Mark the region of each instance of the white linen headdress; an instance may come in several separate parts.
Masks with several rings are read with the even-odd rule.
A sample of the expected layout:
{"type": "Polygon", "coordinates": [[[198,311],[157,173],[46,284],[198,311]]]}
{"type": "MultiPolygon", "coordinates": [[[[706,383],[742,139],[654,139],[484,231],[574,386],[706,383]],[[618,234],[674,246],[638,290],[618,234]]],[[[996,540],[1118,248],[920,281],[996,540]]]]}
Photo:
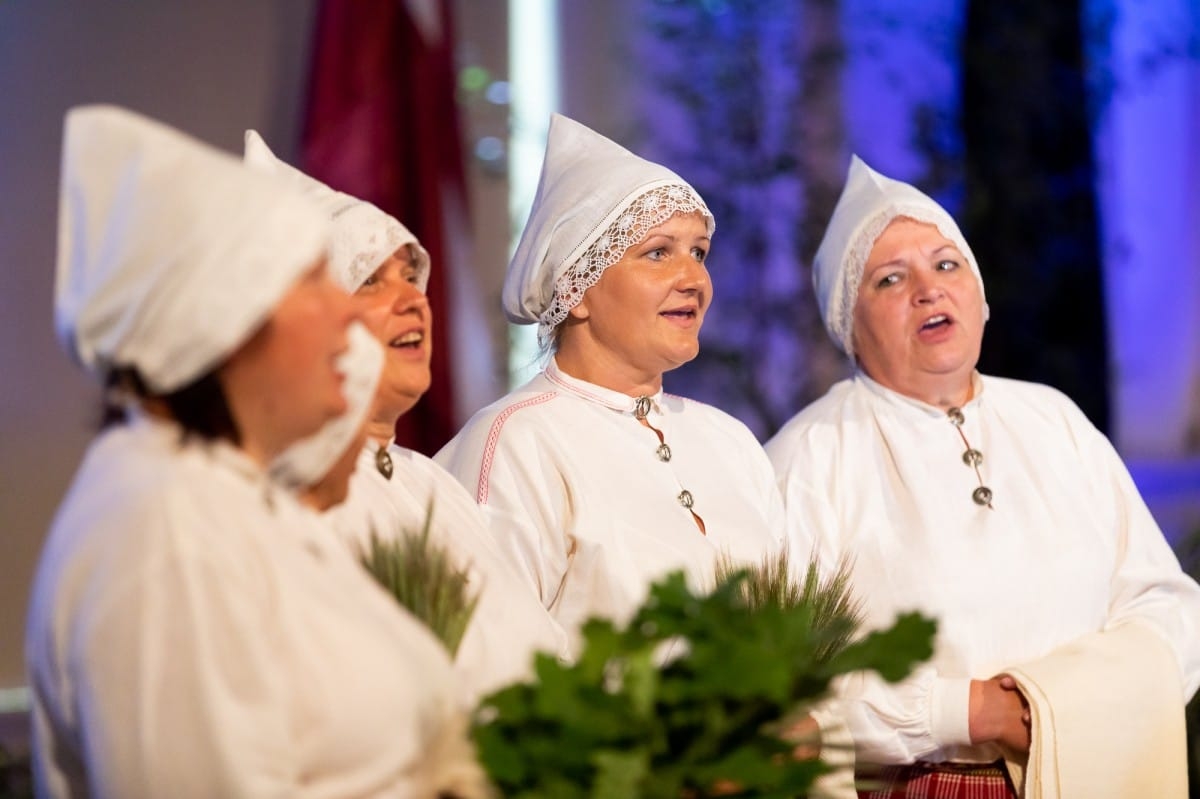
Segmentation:
{"type": "Polygon", "coordinates": [[[502,299],[507,318],[519,324],[539,323],[539,338],[544,342],[606,269],[614,264],[650,230],[679,213],[700,212],[705,217],[710,237],[715,227],[713,216],[700,196],[688,183],[666,167],[647,161],[572,119],[556,114],[551,119],[544,162],[530,215],[506,274],[502,299]]]}
{"type": "Polygon", "coordinates": [[[288,486],[297,489],[312,486],[326,476],[334,465],[352,444],[372,405],[384,362],[384,349],[362,322],[355,321],[347,328],[348,348],[338,359],[339,370],[343,375],[342,391],[347,404],[346,412],[325,424],[318,432],[291,445],[274,460],[270,470],[273,477],[288,486]]]}
{"type": "MultiPolygon", "coordinates": [[[[979,267],[956,222],[936,201],[909,184],[886,177],[871,168],[857,156],[852,156],[845,185],[815,256],[813,266],[813,281],[822,319],[831,337],[847,356],[853,358],[853,314],[865,264],[877,239],[895,218],[904,217],[936,226],[939,232],[956,246],[966,259],[979,284],[982,297],[984,289],[979,267]]],[[[985,321],[989,312],[985,301],[983,309],[985,321]]]]}
{"type": "Polygon", "coordinates": [[[100,376],[111,368],[135,368],[150,390],[163,394],[180,388],[214,368],[258,328],[297,279],[326,255],[328,224],[316,208],[269,176],[254,173],[236,159],[163,124],[120,107],[99,105],[73,108],[65,118],[59,210],[55,300],[56,329],[63,344],[87,369],[100,376]]]}
{"type": "Polygon", "coordinates": [[[419,290],[426,291],[430,270],[430,256],[414,235],[401,223],[372,204],[336,190],[277,158],[259,134],[252,129],[245,132],[244,160],[251,167],[277,175],[320,206],[332,222],[330,252],[330,270],[336,281],[347,291],[353,293],[391,255],[404,245],[413,245],[419,290]]]}

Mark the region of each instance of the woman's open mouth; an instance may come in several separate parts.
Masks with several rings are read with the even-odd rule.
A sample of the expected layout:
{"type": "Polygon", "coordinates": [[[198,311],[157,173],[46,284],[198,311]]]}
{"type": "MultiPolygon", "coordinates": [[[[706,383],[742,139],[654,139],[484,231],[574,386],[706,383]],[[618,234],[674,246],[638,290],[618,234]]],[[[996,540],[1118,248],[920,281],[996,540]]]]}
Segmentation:
{"type": "Polygon", "coordinates": [[[920,330],[923,332],[949,326],[954,322],[945,314],[940,314],[931,317],[922,324],[920,330]]]}
{"type": "Polygon", "coordinates": [[[698,315],[697,309],[693,308],[683,308],[674,310],[662,311],[659,315],[673,320],[688,321],[696,319],[698,315]]]}
{"type": "Polygon", "coordinates": [[[403,334],[392,339],[388,344],[389,348],[414,350],[420,348],[425,338],[424,332],[419,330],[414,330],[403,334]]]}

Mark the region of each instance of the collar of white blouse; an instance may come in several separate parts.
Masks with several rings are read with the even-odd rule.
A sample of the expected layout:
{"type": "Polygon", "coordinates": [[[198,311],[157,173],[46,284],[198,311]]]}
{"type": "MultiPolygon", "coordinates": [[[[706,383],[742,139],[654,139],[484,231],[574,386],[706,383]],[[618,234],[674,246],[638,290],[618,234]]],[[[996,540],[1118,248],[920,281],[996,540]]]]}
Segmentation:
{"type": "Polygon", "coordinates": [[[663,413],[661,405],[664,394],[661,388],[656,394],[634,397],[600,386],[585,381],[567,374],[558,367],[556,360],[552,358],[544,370],[545,378],[558,387],[580,397],[617,411],[630,414],[640,419],[653,414],[661,415],[663,413]]]}

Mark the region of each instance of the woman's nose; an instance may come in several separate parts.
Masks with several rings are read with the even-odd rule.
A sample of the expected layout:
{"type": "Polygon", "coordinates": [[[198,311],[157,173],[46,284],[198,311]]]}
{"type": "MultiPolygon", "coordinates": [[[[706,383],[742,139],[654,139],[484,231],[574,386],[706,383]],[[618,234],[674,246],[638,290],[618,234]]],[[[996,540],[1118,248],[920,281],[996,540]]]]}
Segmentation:
{"type": "Polygon", "coordinates": [[[944,294],[944,289],[938,280],[936,275],[919,271],[914,274],[913,280],[914,288],[913,301],[920,304],[930,303],[940,299],[944,294]]]}
{"type": "Polygon", "coordinates": [[[423,310],[429,306],[427,296],[414,285],[406,281],[398,293],[393,308],[394,313],[399,314],[423,310]]]}
{"type": "Polygon", "coordinates": [[[676,285],[678,290],[686,292],[702,291],[708,287],[710,278],[707,269],[703,263],[689,256],[681,269],[676,285]]]}

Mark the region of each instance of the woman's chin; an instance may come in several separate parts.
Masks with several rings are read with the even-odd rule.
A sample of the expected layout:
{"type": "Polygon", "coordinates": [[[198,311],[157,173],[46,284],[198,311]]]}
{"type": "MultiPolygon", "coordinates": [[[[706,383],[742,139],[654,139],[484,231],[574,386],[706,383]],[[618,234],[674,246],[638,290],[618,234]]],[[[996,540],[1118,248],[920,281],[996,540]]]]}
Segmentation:
{"type": "Polygon", "coordinates": [[[699,347],[698,343],[693,346],[679,348],[671,353],[665,358],[666,366],[661,370],[664,372],[672,371],[694,360],[699,355],[699,347]]]}
{"type": "Polygon", "coordinates": [[[388,383],[386,391],[387,402],[386,406],[393,418],[398,418],[409,412],[419,401],[428,390],[431,384],[431,376],[427,369],[423,374],[405,374],[402,379],[397,379],[388,383]]]}

